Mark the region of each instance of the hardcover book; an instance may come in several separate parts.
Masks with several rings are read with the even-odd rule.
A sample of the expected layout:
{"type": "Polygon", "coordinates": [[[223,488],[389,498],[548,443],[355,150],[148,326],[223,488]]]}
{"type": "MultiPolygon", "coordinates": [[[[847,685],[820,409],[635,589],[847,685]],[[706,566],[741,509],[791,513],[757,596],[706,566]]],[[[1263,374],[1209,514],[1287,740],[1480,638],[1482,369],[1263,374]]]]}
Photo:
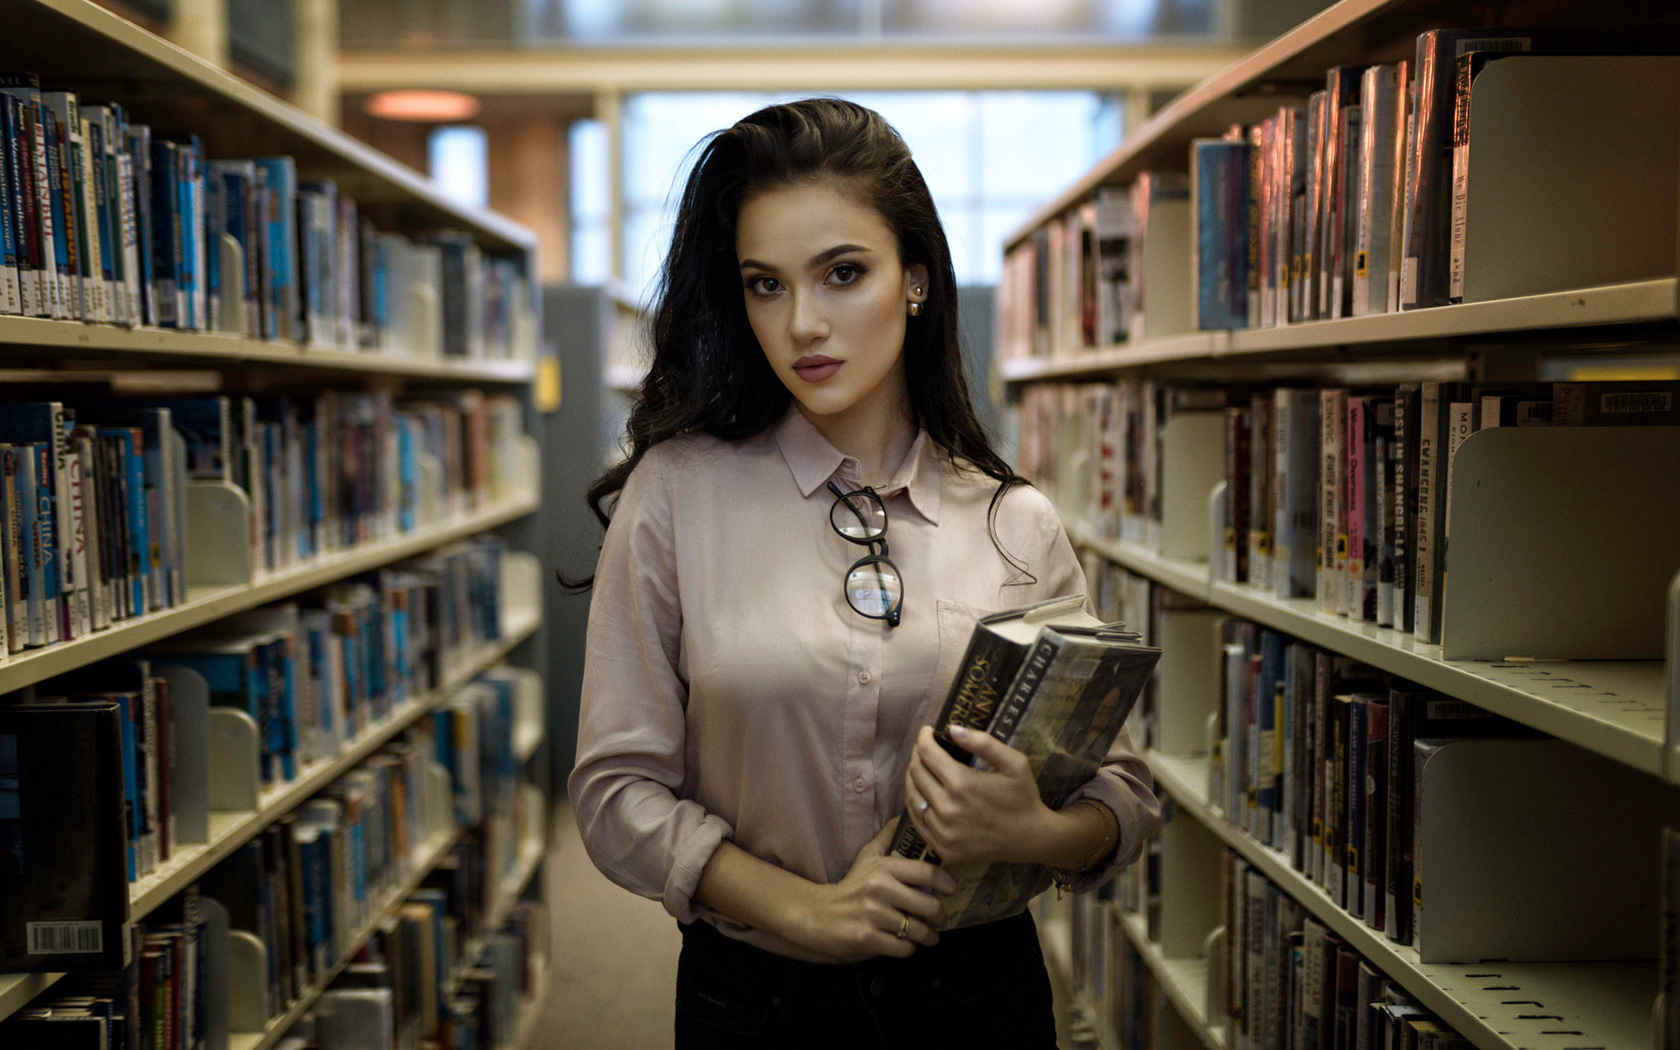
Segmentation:
{"type": "MultiPolygon", "coordinates": [[[[1072,595],[985,617],[976,625],[956,679],[934,724],[936,739],[959,760],[972,763],[972,757],[949,740],[952,724],[984,730],[1028,756],[1044,803],[1057,809],[1096,773],[1158,662],[1161,650],[1144,645],[1117,624],[1104,624],[1083,611],[1084,595],[1072,595]]],[[[949,866],[958,886],[946,899],[948,930],[1015,915],[1052,882],[1049,868],[1034,863],[975,863],[949,866]]],[[[916,831],[906,811],[900,818],[892,853],[939,864],[939,858],[916,831]]]]}

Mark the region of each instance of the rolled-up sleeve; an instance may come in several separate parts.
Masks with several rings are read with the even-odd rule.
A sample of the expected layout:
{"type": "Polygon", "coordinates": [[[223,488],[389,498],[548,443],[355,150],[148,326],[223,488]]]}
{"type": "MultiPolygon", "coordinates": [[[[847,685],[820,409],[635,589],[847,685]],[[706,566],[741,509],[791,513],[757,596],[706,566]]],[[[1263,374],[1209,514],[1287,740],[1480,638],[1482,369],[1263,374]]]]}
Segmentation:
{"type": "Polygon", "coordinates": [[[645,897],[659,900],[679,921],[692,922],[699,912],[692,898],[702,872],[720,843],[734,834],[728,822],[681,795],[685,781],[687,684],[681,669],[682,617],[670,497],[652,454],[633,473],[621,493],[599,558],[589,618],[576,761],[568,786],[583,844],[595,865],[614,882],[645,897]]]}
{"type": "MultiPolygon", "coordinates": [[[[1161,805],[1154,791],[1152,776],[1143,757],[1136,752],[1128,732],[1122,730],[1111,746],[1100,770],[1067,801],[1069,805],[1080,798],[1091,798],[1108,807],[1118,819],[1119,837],[1116,850],[1107,862],[1077,876],[1070,885],[1075,892],[1086,892],[1105,884],[1140,855],[1147,839],[1162,829],[1161,805]]],[[[1078,592],[1090,593],[1082,567],[1061,524],[1045,500],[1047,518],[1036,566],[1041,566],[1039,588],[1043,598],[1078,592]]]]}

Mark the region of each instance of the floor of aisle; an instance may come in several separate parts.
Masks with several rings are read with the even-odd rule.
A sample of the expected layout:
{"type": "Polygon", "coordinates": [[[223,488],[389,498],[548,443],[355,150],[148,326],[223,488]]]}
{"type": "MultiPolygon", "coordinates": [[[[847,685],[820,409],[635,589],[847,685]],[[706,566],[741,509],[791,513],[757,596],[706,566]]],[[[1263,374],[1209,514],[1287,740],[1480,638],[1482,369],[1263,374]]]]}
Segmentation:
{"type": "MultiPolygon", "coordinates": [[[[550,987],[536,1031],[522,1050],[664,1050],[672,1045],[676,964],[681,941],[677,926],[659,903],[636,896],[611,883],[595,869],[583,849],[569,805],[561,804],[552,828],[545,886],[551,914],[550,987]]],[[[1055,980],[1058,1046],[1068,1047],[1066,989],[1055,980]]]]}
{"type": "Polygon", "coordinates": [[[641,898],[613,884],[597,871],[583,850],[569,805],[561,804],[551,832],[546,891],[551,913],[551,970],[549,994],[536,1032],[523,1050],[660,1050],[672,1045],[676,964],[681,941],[676,923],[657,902],[641,898]]]}

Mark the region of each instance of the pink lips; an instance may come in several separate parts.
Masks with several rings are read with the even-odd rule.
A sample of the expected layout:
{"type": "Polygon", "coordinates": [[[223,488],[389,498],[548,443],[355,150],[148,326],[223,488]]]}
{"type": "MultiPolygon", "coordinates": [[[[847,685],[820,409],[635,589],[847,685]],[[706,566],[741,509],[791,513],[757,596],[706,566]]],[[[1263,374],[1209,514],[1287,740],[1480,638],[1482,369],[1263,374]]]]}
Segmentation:
{"type": "Polygon", "coordinates": [[[806,355],[793,362],[793,370],[804,380],[814,383],[823,381],[835,374],[844,362],[820,355],[806,355]]]}

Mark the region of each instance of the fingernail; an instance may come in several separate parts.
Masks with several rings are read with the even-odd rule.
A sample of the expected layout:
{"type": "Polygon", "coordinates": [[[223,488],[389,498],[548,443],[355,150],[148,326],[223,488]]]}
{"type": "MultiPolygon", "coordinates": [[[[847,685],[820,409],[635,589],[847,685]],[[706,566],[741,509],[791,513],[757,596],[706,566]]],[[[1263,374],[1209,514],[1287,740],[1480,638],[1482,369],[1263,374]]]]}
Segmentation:
{"type": "Polygon", "coordinates": [[[958,739],[965,739],[970,731],[966,727],[959,725],[952,725],[949,730],[952,737],[958,739]]]}

